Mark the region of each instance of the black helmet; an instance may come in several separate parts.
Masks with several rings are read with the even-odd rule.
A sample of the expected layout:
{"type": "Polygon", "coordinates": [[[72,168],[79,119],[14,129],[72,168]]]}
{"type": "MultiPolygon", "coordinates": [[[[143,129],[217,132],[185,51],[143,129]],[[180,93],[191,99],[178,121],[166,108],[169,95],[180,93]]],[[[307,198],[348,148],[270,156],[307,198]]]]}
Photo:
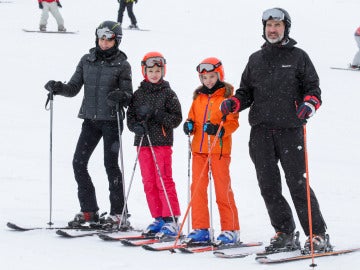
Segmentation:
{"type": "Polygon", "coordinates": [[[122,29],[120,23],[111,21],[104,21],[97,27],[95,32],[96,40],[96,45],[98,45],[98,39],[104,37],[104,36],[108,39],[115,39],[116,45],[117,48],[120,45],[122,37],[122,29]]]}
{"type": "Polygon", "coordinates": [[[262,16],[263,30],[264,38],[265,36],[265,28],[267,20],[272,19],[284,21],[285,25],[284,37],[287,38],[289,37],[289,34],[291,26],[291,18],[288,12],[285,10],[277,7],[275,8],[268,9],[264,11],[262,16]]]}

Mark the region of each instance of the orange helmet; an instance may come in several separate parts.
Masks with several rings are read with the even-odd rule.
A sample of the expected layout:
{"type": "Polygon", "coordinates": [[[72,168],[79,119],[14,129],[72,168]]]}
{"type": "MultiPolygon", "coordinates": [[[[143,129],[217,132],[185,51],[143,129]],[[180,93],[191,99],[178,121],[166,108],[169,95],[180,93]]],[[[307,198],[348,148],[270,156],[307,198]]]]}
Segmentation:
{"type": "Polygon", "coordinates": [[[200,78],[201,76],[201,74],[205,74],[209,72],[216,72],[218,73],[218,77],[220,81],[224,81],[224,75],[225,77],[223,66],[221,62],[218,58],[213,57],[209,57],[209,58],[204,59],[197,67],[196,69],[199,74],[200,78]]]}
{"type": "Polygon", "coordinates": [[[155,52],[152,52],[146,53],[141,62],[142,72],[142,73],[145,79],[146,77],[146,68],[150,68],[156,66],[154,65],[161,67],[162,73],[162,77],[164,77],[166,73],[166,60],[162,54],[154,51],[155,52]]]}

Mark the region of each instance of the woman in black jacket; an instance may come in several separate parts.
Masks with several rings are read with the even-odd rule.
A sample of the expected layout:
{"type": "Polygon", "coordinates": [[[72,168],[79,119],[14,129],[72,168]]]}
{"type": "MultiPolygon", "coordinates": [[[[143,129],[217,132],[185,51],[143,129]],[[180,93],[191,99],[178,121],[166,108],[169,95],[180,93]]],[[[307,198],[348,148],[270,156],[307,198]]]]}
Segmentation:
{"type": "Polygon", "coordinates": [[[108,177],[110,196],[110,214],[106,220],[106,225],[119,226],[127,219],[122,217],[124,202],[123,178],[118,164],[119,150],[119,138],[117,116],[117,107],[121,112],[120,129],[123,130],[124,107],[128,105],[132,96],[132,89],[131,68],[124,53],[118,49],[122,36],[121,24],[110,21],[104,21],[96,30],[96,47],[91,49],[89,53],[82,57],[70,81],[66,84],[59,81],[50,81],[44,86],[48,91],[52,91],[54,95],[61,95],[67,97],[72,97],[78,94],[84,85],[84,96],[78,117],[84,119],[80,136],[76,148],[73,160],[73,168],[78,187],[78,196],[80,204],[80,211],[73,220],[69,222],[69,226],[77,226],[86,222],[99,222],[98,207],[94,186],[88,171],[88,162],[96,146],[102,137],[104,144],[104,163],[108,177]]]}

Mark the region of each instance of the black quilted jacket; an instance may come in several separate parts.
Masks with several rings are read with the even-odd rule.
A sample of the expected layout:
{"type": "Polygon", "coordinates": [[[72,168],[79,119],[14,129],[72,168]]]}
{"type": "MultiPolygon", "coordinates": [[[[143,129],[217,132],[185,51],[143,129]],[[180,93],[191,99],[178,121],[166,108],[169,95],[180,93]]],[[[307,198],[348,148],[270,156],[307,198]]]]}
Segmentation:
{"type": "MultiPolygon", "coordinates": [[[[136,113],[138,108],[143,105],[147,105],[152,108],[153,113],[157,110],[162,113],[157,115],[153,115],[147,122],[148,131],[151,142],[153,146],[173,146],[173,129],[177,127],[182,121],[182,115],[181,106],[176,94],[170,87],[169,83],[165,80],[158,84],[153,84],[142,80],[140,87],[135,91],[127,112],[127,124],[130,131],[133,131],[134,124],[141,120],[136,113]]],[[[141,136],[135,135],[134,145],[139,146],[141,136]]],[[[143,141],[142,146],[150,146],[146,137],[143,141]]]]}
{"type": "Polygon", "coordinates": [[[118,88],[122,91],[128,92],[129,98],[129,102],[132,95],[132,82],[131,69],[130,65],[127,61],[127,57],[122,51],[118,50],[116,54],[106,59],[98,58],[95,53],[94,47],[90,52],[82,57],[77,67],[75,72],[69,82],[65,84],[63,96],[72,97],[78,94],[84,84],[84,95],[81,107],[79,112],[78,117],[83,119],[102,120],[116,120],[116,111],[114,107],[110,107],[107,103],[106,98],[109,92],[118,88]]]}

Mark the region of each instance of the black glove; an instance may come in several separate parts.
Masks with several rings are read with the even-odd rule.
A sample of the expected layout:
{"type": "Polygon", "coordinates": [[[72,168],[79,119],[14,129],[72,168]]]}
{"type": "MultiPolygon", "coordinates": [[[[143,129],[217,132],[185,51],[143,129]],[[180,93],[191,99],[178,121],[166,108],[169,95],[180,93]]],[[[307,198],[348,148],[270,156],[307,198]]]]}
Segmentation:
{"type": "Polygon", "coordinates": [[[162,123],[162,122],[166,115],[166,112],[162,110],[158,109],[157,109],[153,112],[152,116],[154,117],[155,121],[159,122],[157,123],[162,123]]]}
{"type": "Polygon", "coordinates": [[[60,81],[49,80],[45,85],[44,88],[49,91],[52,91],[54,95],[58,95],[63,93],[63,83],[60,81]]]}
{"type": "Polygon", "coordinates": [[[57,6],[61,8],[62,8],[62,6],[60,2],[57,2],[57,6]]]}
{"type": "Polygon", "coordinates": [[[138,120],[142,121],[146,121],[152,117],[154,113],[153,109],[148,105],[146,104],[144,105],[142,105],[136,109],[136,113],[138,120]]]}
{"type": "MultiPolygon", "coordinates": [[[[203,127],[203,130],[209,135],[216,135],[217,132],[219,128],[219,125],[217,124],[215,125],[210,122],[206,122],[203,127]]],[[[224,127],[222,127],[218,135],[219,139],[220,138],[224,135],[225,131],[224,127]]]]}
{"type": "Polygon", "coordinates": [[[190,135],[193,132],[194,128],[194,122],[191,120],[187,120],[185,123],[184,121],[183,130],[186,135],[190,135]]]}
{"type": "Polygon", "coordinates": [[[237,98],[233,97],[226,99],[221,103],[220,108],[220,109],[223,114],[223,115],[227,115],[232,112],[238,112],[240,109],[240,102],[237,98]]]}
{"type": "Polygon", "coordinates": [[[146,131],[146,128],[145,123],[137,122],[133,127],[133,131],[136,135],[141,136],[145,135],[146,131]]]}
{"type": "Polygon", "coordinates": [[[39,9],[43,9],[43,5],[42,2],[39,2],[39,9]]]}
{"type": "Polygon", "coordinates": [[[133,1],[135,2],[135,4],[139,1],[137,0],[133,1]]]}
{"type": "Polygon", "coordinates": [[[115,106],[118,104],[121,106],[126,106],[126,105],[128,101],[128,96],[124,91],[120,91],[118,88],[117,90],[109,92],[108,96],[107,97],[107,102],[109,106],[115,106]]]}

